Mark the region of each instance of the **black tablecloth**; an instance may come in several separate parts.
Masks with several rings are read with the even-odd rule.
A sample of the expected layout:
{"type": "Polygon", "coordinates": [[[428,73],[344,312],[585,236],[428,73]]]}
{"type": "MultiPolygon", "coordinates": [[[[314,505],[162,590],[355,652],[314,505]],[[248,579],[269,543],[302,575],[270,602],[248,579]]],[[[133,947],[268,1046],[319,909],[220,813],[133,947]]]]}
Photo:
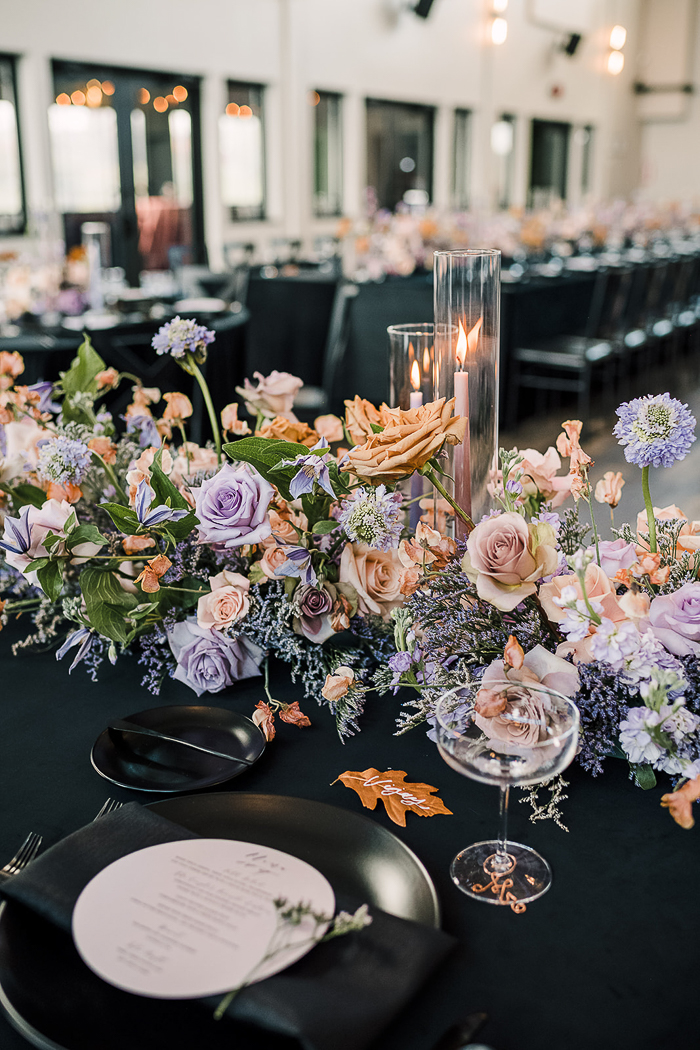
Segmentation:
{"type": "MultiPolygon", "coordinates": [[[[280,663],[271,676],[273,695],[285,700],[299,699],[314,722],[309,730],[283,725],[259,763],[222,790],[278,793],[316,799],[365,814],[355,793],[332,781],[344,770],[403,769],[410,780],[431,783],[454,815],[422,818],[409,814],[405,830],[391,823],[381,808],[370,815],[414,849],[434,879],[443,908],[444,928],[459,937],[459,946],[403,1016],[377,1044],[377,1050],[429,1050],[446,1027],[475,1011],[486,1011],[490,1019],[478,1037],[498,1050],[659,1050],[695,1050],[700,1040],[696,1001],[697,949],[697,867],[700,851],[700,829],[684,833],[659,806],[660,789],[645,794],[629,781],[625,764],[610,759],[605,776],[593,779],[574,767],[564,811],[569,835],[549,822],[528,823],[528,808],[513,797],[510,836],[537,848],[550,861],[555,875],[552,890],[520,915],[467,898],[451,884],[448,868],[453,855],[467,844],[494,836],[497,824],[495,789],[464,779],[444,764],[421,729],[398,739],[391,734],[401,697],[369,698],[362,733],[342,746],[327,711],[301,696],[280,663]]],[[[79,667],[70,678],[52,654],[10,656],[9,648],[18,635],[13,625],[1,637],[0,770],[3,803],[0,821],[0,864],[11,856],[30,829],[43,833],[46,846],[92,819],[107,795],[126,800],[154,798],[112,787],[89,766],[89,748],[110,717],[168,703],[192,703],[193,695],[184,685],[168,680],[159,699],[139,687],[139,670],[134,659],[122,658],[115,668],[106,667],[94,685],[79,667]]],[[[254,679],[203,701],[248,713],[263,695],[260,680],[254,679]]],[[[27,1043],[0,1017],[1,1050],[24,1050],[27,1043]]]]}

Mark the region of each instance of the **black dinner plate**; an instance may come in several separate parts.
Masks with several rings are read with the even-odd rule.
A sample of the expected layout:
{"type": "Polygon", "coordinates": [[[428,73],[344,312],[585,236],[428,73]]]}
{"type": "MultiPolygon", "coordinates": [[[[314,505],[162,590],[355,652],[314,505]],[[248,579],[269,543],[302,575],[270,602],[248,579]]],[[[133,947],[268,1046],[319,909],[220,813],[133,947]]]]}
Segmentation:
{"type": "Polygon", "coordinates": [[[101,776],[121,787],[164,794],[188,792],[221,784],[239,775],[260,758],[265,748],[265,736],[251,719],[241,714],[214,707],[194,705],[153,708],[127,716],[128,720],[189,742],[246,760],[239,763],[199,751],[131,733],[115,733],[105,729],[93,745],[91,756],[92,765],[101,776]]]}
{"type": "MultiPolygon", "coordinates": [[[[337,895],[344,894],[398,916],[435,927],[440,926],[440,907],[432,880],[418,857],[395,835],[367,817],[325,803],[283,796],[241,793],[214,793],[206,795],[184,796],[151,803],[147,806],[162,816],[205,837],[220,837],[252,842],[287,852],[311,864],[327,877],[337,895]]],[[[127,994],[98,979],[82,962],[69,935],[51,926],[14,902],[6,902],[0,916],[0,1001],[13,1025],[39,1050],[95,1050],[106,1025],[111,1027],[107,1047],[126,1045],[111,1028],[116,1024],[131,1032],[130,1050],[145,1050],[154,1024],[165,1025],[171,1015],[162,1002],[127,994]]],[[[178,1011],[177,1024],[172,1034],[172,1046],[198,1045],[198,1018],[196,1002],[170,1003],[173,1017],[178,1011]]]]}

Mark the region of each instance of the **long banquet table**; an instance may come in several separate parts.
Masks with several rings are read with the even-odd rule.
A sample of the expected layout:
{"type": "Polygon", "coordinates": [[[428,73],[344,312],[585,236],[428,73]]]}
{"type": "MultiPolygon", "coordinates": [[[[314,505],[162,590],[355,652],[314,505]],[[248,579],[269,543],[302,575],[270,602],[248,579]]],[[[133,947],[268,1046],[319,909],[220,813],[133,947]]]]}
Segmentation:
{"type": "MultiPolygon", "coordinates": [[[[532,824],[514,792],[509,834],[541,851],[555,872],[553,889],[520,915],[466,898],[449,880],[452,855],[468,844],[495,835],[497,819],[496,790],[463,778],[444,764],[421,728],[399,738],[392,734],[401,697],[369,698],[360,734],[341,745],[328,712],[304,697],[281,663],[272,662],[272,694],[288,702],[297,698],[314,723],[306,730],[283,724],[257,766],[217,790],[281,794],[318,800],[359,813],[391,830],[420,857],[434,880],[443,910],[443,927],[458,938],[458,945],[410,1006],[375,1045],[380,1050],[430,1050],[448,1027],[478,1010],[489,1016],[477,1038],[497,1050],[659,1050],[690,1050],[700,1043],[697,1003],[698,875],[700,828],[685,833],[658,806],[660,791],[642,792],[629,781],[625,764],[610,758],[605,776],[593,778],[574,767],[567,775],[571,783],[563,809],[568,835],[549,821],[532,824]],[[391,823],[381,807],[369,814],[353,791],[333,782],[342,771],[371,768],[406,770],[409,780],[434,784],[453,816],[419,817],[409,813],[405,830],[391,823]]],[[[140,688],[137,660],[123,656],[115,667],[104,666],[95,685],[79,667],[69,678],[65,664],[56,664],[53,652],[11,655],[9,646],[22,635],[12,623],[0,637],[0,764],[3,806],[0,821],[0,865],[10,858],[30,829],[44,835],[44,848],[91,820],[107,797],[148,802],[162,797],[116,788],[98,776],[89,763],[91,745],[110,718],[169,703],[195,703],[194,695],[183,685],[168,679],[159,698],[140,688]]],[[[199,701],[249,714],[264,695],[259,678],[199,701]]],[[[25,1050],[27,1042],[0,1016],[1,1050],[25,1050]]]]}

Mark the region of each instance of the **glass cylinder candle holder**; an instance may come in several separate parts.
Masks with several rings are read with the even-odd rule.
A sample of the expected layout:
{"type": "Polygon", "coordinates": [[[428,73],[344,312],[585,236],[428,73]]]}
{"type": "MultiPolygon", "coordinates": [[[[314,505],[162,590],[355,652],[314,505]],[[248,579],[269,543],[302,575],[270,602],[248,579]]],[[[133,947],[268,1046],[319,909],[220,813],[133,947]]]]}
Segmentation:
{"type": "MultiPolygon", "coordinates": [[[[464,443],[457,446],[447,446],[449,461],[447,472],[454,480],[453,494],[457,503],[476,522],[490,509],[489,483],[495,482],[498,451],[498,378],[500,323],[500,251],[493,249],[467,249],[456,251],[438,251],[434,253],[435,397],[456,398],[455,413],[469,418],[464,443]]],[[[466,525],[456,516],[457,537],[466,535],[466,525]]]]}
{"type": "MultiPolygon", "coordinates": [[[[390,407],[405,409],[417,408],[433,400],[434,344],[434,327],[431,322],[388,326],[387,332],[389,337],[390,388],[390,407]]],[[[404,497],[408,501],[408,525],[414,531],[422,514],[421,499],[433,494],[432,487],[427,484],[422,476],[416,472],[409,483],[401,487],[404,497]]]]}
{"type": "Polygon", "coordinates": [[[434,342],[434,327],[432,323],[414,323],[388,326],[387,331],[389,338],[389,391],[390,407],[407,409],[433,401],[434,342]]]}

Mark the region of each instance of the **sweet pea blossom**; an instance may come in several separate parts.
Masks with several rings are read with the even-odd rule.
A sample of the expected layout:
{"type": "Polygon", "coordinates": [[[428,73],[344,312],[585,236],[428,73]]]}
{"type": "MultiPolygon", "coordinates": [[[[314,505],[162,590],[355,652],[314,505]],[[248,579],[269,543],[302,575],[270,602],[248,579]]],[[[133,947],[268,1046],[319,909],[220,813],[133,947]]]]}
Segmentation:
{"type": "Polygon", "coordinates": [[[258,382],[256,387],[246,378],[243,387],[236,387],[236,392],[244,398],[246,408],[252,416],[261,415],[268,417],[283,416],[294,419],[292,411],[295,396],[303,385],[303,380],[288,373],[274,370],[266,377],[256,371],[254,377],[258,382]]]}
{"type": "Polygon", "coordinates": [[[607,471],[595,486],[594,495],[597,502],[602,503],[607,503],[611,508],[615,508],[619,504],[622,494],[622,488],[625,483],[621,472],[617,472],[607,471]]]}

